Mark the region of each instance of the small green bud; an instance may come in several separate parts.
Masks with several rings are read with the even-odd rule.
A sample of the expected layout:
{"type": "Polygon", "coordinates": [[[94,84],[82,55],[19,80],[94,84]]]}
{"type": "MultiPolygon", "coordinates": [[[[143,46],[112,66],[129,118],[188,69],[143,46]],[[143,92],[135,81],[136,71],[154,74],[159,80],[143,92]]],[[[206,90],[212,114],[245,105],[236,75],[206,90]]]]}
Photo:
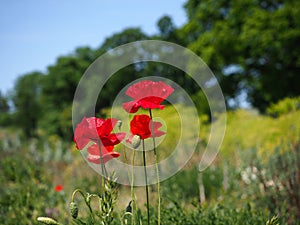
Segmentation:
{"type": "Polygon", "coordinates": [[[52,225],[59,225],[59,223],[53,219],[48,217],[39,217],[38,216],[37,221],[41,222],[45,224],[52,225]]]}
{"type": "Polygon", "coordinates": [[[132,139],[132,145],[134,149],[137,149],[139,146],[141,142],[141,139],[139,135],[134,135],[132,139]]]}
{"type": "Polygon", "coordinates": [[[118,120],[116,126],[117,124],[118,129],[120,130],[122,126],[122,121],[120,120],[118,120]]]}
{"type": "Polygon", "coordinates": [[[126,208],[126,212],[130,212],[131,214],[132,210],[132,205],[131,207],[132,199],[127,206],[126,208]]]}
{"type": "Polygon", "coordinates": [[[74,219],[76,219],[78,215],[78,206],[75,202],[71,202],[69,208],[71,214],[74,219]]]}
{"type": "Polygon", "coordinates": [[[87,193],[86,198],[86,202],[89,206],[90,205],[90,201],[91,201],[92,194],[87,193]]]}

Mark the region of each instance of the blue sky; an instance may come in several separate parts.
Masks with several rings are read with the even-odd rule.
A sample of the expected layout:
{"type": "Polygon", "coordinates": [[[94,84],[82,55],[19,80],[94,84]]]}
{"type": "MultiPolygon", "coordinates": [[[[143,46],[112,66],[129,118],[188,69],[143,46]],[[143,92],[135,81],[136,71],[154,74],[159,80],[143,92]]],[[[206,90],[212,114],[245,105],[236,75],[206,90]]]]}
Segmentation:
{"type": "Polygon", "coordinates": [[[128,27],[140,27],[146,34],[153,34],[157,33],[156,21],[164,15],[171,16],[176,26],[182,26],[186,21],[186,16],[183,7],[186,0],[154,0],[150,1],[134,0],[105,0],[24,0],[0,1],[0,63],[1,67],[0,72],[0,90],[2,93],[12,89],[15,81],[18,76],[34,71],[46,71],[47,66],[54,64],[58,56],[65,55],[73,52],[76,47],[85,46],[89,46],[93,48],[99,47],[105,38],[128,27]]]}

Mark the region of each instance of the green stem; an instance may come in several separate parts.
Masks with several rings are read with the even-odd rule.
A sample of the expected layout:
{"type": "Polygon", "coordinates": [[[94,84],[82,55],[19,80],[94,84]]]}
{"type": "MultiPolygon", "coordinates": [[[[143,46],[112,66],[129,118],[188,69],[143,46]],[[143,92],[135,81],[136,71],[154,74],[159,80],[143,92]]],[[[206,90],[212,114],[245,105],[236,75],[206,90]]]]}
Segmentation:
{"type": "Polygon", "coordinates": [[[71,198],[71,201],[74,202],[76,193],[79,192],[85,200],[85,196],[83,192],[81,191],[83,190],[77,189],[75,191],[74,190],[71,198]]]}
{"type": "Polygon", "coordinates": [[[132,168],[131,183],[131,190],[132,206],[132,217],[131,224],[134,225],[135,223],[135,218],[134,214],[136,209],[136,204],[134,192],[134,170],[135,154],[135,149],[133,149],[132,164],[132,168]]]}
{"type": "Polygon", "coordinates": [[[83,198],[85,202],[88,207],[92,217],[93,221],[95,221],[92,209],[89,203],[87,202],[86,197],[82,191],[83,190],[77,189],[73,192],[72,196],[71,201],[74,202],[76,193],[77,193],[79,192],[83,198]]]}
{"type": "Polygon", "coordinates": [[[102,190],[104,190],[105,180],[104,176],[105,177],[107,177],[107,173],[104,162],[101,148],[101,140],[98,140],[97,143],[99,149],[100,161],[102,173],[102,183],[101,181],[102,186],[102,190]]]}
{"type": "Polygon", "coordinates": [[[143,154],[143,163],[144,167],[145,179],[146,184],[145,189],[146,193],[147,209],[147,219],[148,225],[150,224],[150,219],[149,204],[149,197],[148,188],[147,175],[146,164],[145,149],[145,145],[144,140],[142,140],[143,154]]]}
{"type": "MultiPolygon", "coordinates": [[[[124,145],[123,152],[123,153],[126,165],[129,165],[129,161],[127,157],[126,150],[126,149],[124,145]]],[[[127,177],[128,175],[128,182],[130,182],[130,173],[129,169],[127,170],[128,174],[127,177]]]]}
{"type": "Polygon", "coordinates": [[[151,109],[149,109],[149,111],[151,122],[151,131],[153,143],[153,147],[155,159],[156,171],[157,180],[157,184],[158,202],[158,225],[160,225],[161,215],[160,208],[161,210],[161,204],[160,187],[160,179],[159,174],[158,159],[156,151],[156,144],[154,134],[154,129],[153,118],[151,109]]]}

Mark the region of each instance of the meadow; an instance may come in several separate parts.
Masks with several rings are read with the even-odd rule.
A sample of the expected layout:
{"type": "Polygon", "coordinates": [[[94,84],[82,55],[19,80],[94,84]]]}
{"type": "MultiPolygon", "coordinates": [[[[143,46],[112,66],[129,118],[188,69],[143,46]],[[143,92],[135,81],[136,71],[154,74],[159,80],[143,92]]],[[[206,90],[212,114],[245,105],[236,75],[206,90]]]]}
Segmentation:
{"type": "MultiPolygon", "coordinates": [[[[194,154],[182,170],[175,175],[161,183],[162,202],[161,217],[161,224],[299,224],[300,217],[299,213],[300,203],[299,189],[300,185],[300,142],[299,138],[300,128],[300,112],[299,107],[290,108],[289,99],[270,107],[267,115],[261,115],[253,110],[239,110],[227,112],[227,130],[219,154],[212,164],[203,172],[198,171],[199,160],[208,138],[209,124],[206,119],[200,118],[201,124],[200,141],[194,154]]],[[[45,216],[53,218],[63,224],[70,224],[75,223],[68,209],[71,199],[72,192],[77,188],[89,193],[96,193],[101,192],[101,177],[89,167],[73,143],[63,141],[57,136],[42,136],[38,138],[26,139],[18,129],[0,129],[1,162],[0,177],[0,224],[40,224],[36,218],[40,216],[45,216]]],[[[168,136],[158,148],[158,154],[162,159],[169,154],[173,139],[180,136],[176,121],[177,115],[172,106],[168,106],[164,111],[155,111],[157,117],[164,118],[168,129],[168,136]]],[[[130,220],[124,220],[124,214],[130,200],[130,186],[117,185],[118,194],[111,224],[126,224],[130,220]]],[[[136,191],[138,210],[140,217],[140,223],[146,224],[145,203],[144,191],[143,187],[136,187],[136,191]]],[[[156,185],[150,186],[151,224],[156,224],[156,185]]],[[[79,212],[78,218],[84,218],[88,215],[88,211],[82,199],[78,198],[79,212]]],[[[100,113],[110,115],[110,109],[100,113]]],[[[95,201],[91,207],[99,207],[95,201]]]]}

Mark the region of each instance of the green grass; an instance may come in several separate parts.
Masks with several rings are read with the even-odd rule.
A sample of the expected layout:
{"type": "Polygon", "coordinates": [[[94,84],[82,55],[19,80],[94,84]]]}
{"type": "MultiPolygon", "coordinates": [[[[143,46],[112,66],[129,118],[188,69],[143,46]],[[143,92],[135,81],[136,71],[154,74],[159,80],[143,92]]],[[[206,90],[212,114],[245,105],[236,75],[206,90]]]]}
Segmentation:
{"type": "MultiPolygon", "coordinates": [[[[197,169],[200,150],[207,140],[209,128],[205,123],[201,124],[200,138],[201,142],[198,146],[195,153],[184,169],[174,176],[161,183],[162,193],[162,224],[265,224],[268,219],[278,214],[280,224],[297,224],[297,208],[289,194],[289,189],[284,189],[286,182],[292,179],[293,183],[299,185],[299,180],[293,175],[299,173],[300,169],[294,166],[298,156],[292,152],[299,152],[300,111],[296,111],[273,118],[259,115],[252,112],[239,110],[227,113],[227,132],[219,155],[210,167],[200,175],[197,169]],[[201,182],[204,186],[206,201],[199,203],[201,182]],[[270,182],[276,178],[277,185],[269,186],[264,190],[260,189],[262,184],[270,182]],[[250,171],[257,173],[255,179],[250,172],[250,181],[245,180],[245,171],[250,171]],[[265,174],[261,181],[258,176],[261,171],[265,174]],[[282,192],[276,191],[276,187],[281,187],[282,192]]],[[[0,138],[0,224],[39,224],[35,219],[39,216],[50,216],[65,224],[71,224],[72,220],[67,208],[74,189],[80,188],[90,193],[97,193],[101,191],[101,184],[99,176],[91,169],[71,143],[66,143],[55,136],[29,140],[25,140],[18,131],[0,130],[0,138]],[[57,184],[62,184],[64,188],[63,192],[55,192],[54,188],[57,184]]],[[[154,110],[154,117],[164,123],[167,133],[158,147],[158,153],[161,161],[171,153],[177,139],[193,136],[193,129],[181,134],[179,121],[179,116],[174,107],[166,107],[164,111],[154,110]]],[[[119,195],[112,224],[120,224],[120,218],[130,200],[130,187],[118,186],[119,195]]],[[[138,205],[141,210],[141,220],[146,222],[144,188],[136,188],[138,205]]],[[[156,217],[156,186],[152,185],[150,189],[151,221],[155,225],[156,217]]],[[[88,213],[88,209],[82,209],[79,215],[83,216],[88,213]]],[[[126,120],[121,111],[115,117],[126,120]]],[[[124,123],[123,130],[128,129],[128,121],[124,123]]],[[[79,206],[84,207],[81,200],[79,206]]]]}

